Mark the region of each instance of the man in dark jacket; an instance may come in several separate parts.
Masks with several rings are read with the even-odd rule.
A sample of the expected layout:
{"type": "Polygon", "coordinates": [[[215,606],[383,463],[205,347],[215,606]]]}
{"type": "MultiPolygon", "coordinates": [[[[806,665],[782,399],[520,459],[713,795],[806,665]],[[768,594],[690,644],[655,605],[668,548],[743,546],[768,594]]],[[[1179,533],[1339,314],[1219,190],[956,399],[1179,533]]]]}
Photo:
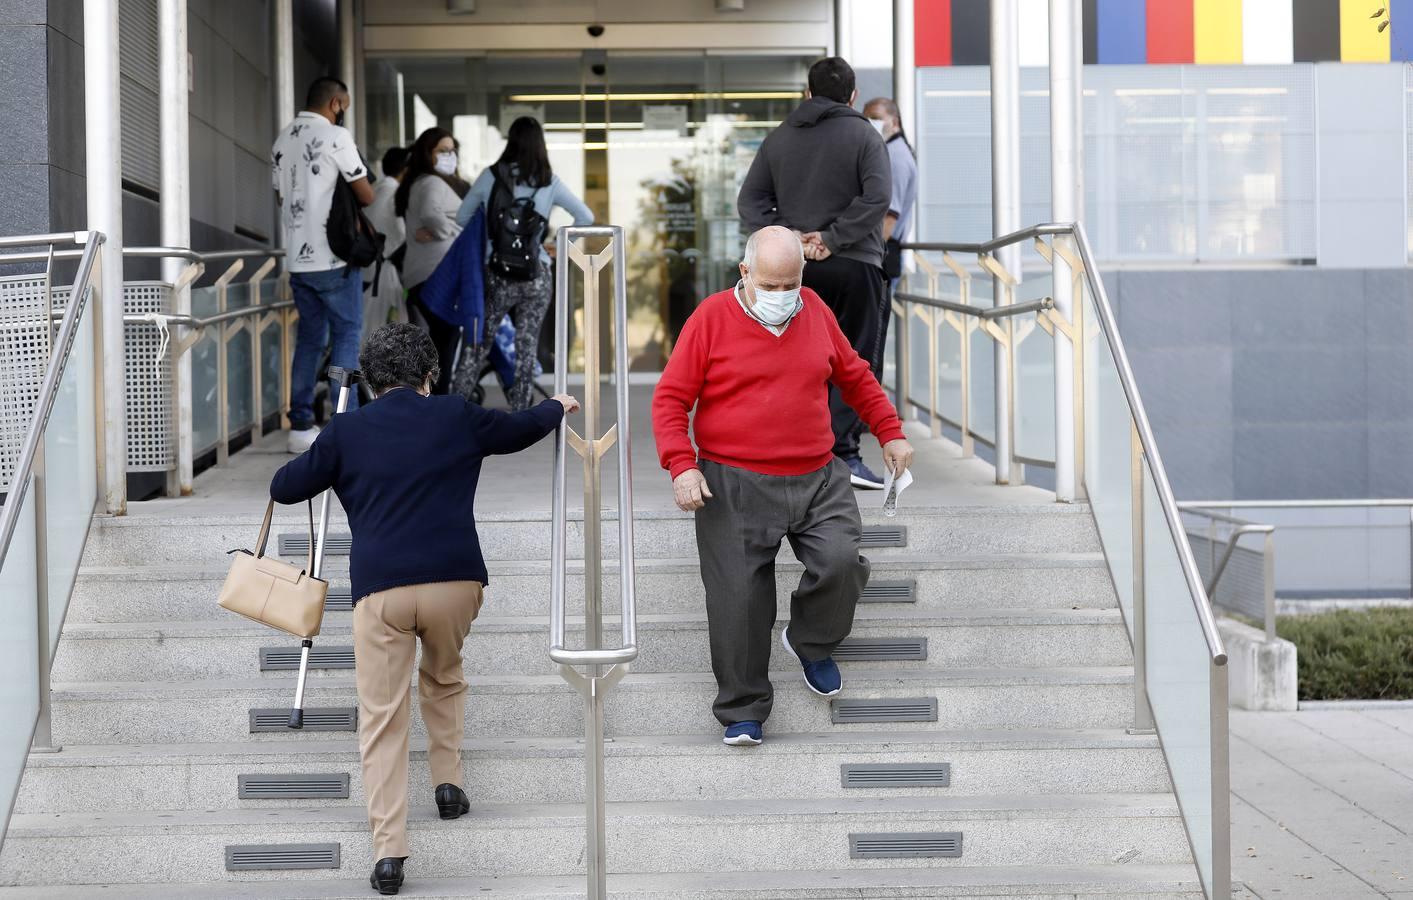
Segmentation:
{"type": "MultiPolygon", "coordinates": [[[[761,145],[738,195],[738,211],[745,229],[752,232],[769,225],[782,225],[800,233],[807,255],[802,284],[816,292],[833,311],[846,338],[880,376],[885,305],[882,222],[890,204],[891,168],[883,140],[862,114],[851,107],[857,96],[854,71],[844,59],[832,56],[815,63],[809,71],[807,98],[761,145]]],[[[881,488],[884,482],[862,462],[858,445],[863,423],[831,385],[830,404],[836,455],[847,464],[855,487],[881,488]]]]}

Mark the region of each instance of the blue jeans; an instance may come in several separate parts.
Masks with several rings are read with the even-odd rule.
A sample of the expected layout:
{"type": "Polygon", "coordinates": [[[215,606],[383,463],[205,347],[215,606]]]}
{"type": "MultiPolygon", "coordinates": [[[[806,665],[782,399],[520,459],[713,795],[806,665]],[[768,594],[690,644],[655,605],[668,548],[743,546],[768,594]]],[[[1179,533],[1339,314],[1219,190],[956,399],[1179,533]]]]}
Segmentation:
{"type": "MultiPolygon", "coordinates": [[[[362,275],[360,270],[341,267],[327,271],[291,273],[290,280],[294,303],[299,315],[291,371],[290,424],[295,429],[307,428],[314,423],[314,392],[325,349],[332,337],[331,365],[352,369],[357,369],[363,313],[362,275]]],[[[350,393],[348,409],[357,408],[357,390],[350,393]]],[[[336,404],[339,386],[331,381],[330,398],[336,404]]]]}

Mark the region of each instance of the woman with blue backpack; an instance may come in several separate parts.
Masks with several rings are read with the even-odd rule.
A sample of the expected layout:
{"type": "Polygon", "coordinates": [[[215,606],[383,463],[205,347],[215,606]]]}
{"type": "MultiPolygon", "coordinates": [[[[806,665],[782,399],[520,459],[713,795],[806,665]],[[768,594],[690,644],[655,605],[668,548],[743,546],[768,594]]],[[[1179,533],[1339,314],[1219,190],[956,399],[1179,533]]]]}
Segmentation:
{"type": "Polygon", "coordinates": [[[505,148],[498,160],[479,175],[461,204],[455,220],[464,227],[480,209],[485,211],[487,238],[484,332],[476,342],[468,335],[453,384],[454,390],[470,398],[482,371],[502,319],[509,313],[515,326],[515,378],[508,395],[512,408],[518,412],[531,406],[534,369],[541,329],[553,295],[550,259],[543,245],[548,238],[548,218],[556,206],[570,214],[576,227],[594,223],[593,213],[552,171],[541,123],[531,117],[519,117],[510,125],[505,148]]]}

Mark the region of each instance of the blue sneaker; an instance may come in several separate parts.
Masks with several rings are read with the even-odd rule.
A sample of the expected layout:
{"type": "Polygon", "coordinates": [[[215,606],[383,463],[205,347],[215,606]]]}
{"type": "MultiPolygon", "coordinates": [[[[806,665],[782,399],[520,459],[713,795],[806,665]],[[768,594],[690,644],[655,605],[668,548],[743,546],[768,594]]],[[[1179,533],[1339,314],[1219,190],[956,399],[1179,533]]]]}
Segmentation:
{"type": "Polygon", "coordinates": [[[805,682],[812,691],[821,696],[832,697],[840,693],[842,686],[842,678],[839,668],[831,657],[816,661],[804,661],[793,648],[788,638],[788,625],[782,632],[782,642],[786,650],[802,665],[805,682]]]}
{"type": "Polygon", "coordinates": [[[856,488],[871,490],[881,490],[884,486],[884,480],[870,470],[858,455],[843,460],[849,470],[851,485],[856,488]]]}
{"type": "Polygon", "coordinates": [[[723,738],[725,744],[733,746],[756,746],[763,742],[761,722],[751,721],[745,721],[732,724],[726,727],[723,738]]]}

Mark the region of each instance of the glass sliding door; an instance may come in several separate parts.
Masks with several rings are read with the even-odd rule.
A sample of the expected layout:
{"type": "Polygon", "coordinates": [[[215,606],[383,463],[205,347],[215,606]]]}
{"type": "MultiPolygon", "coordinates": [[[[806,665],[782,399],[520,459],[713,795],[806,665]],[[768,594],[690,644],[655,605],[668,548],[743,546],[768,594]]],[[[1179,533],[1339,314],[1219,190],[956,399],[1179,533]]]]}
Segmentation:
{"type": "MultiPolygon", "coordinates": [[[[412,141],[420,130],[433,124],[450,129],[460,142],[462,173],[469,181],[502,152],[506,128],[517,115],[532,115],[544,123],[553,169],[595,212],[598,221],[624,227],[629,268],[629,350],[633,370],[653,373],[662,369],[688,315],[705,296],[734,284],[743,241],[736,209],[736,194],[762,139],[799,103],[810,57],[778,54],[728,55],[623,51],[558,54],[489,54],[463,58],[415,56],[371,58],[368,69],[368,151],[379,156],[388,147],[412,141]]],[[[550,222],[553,228],[568,221],[561,212],[550,222]]]]}

